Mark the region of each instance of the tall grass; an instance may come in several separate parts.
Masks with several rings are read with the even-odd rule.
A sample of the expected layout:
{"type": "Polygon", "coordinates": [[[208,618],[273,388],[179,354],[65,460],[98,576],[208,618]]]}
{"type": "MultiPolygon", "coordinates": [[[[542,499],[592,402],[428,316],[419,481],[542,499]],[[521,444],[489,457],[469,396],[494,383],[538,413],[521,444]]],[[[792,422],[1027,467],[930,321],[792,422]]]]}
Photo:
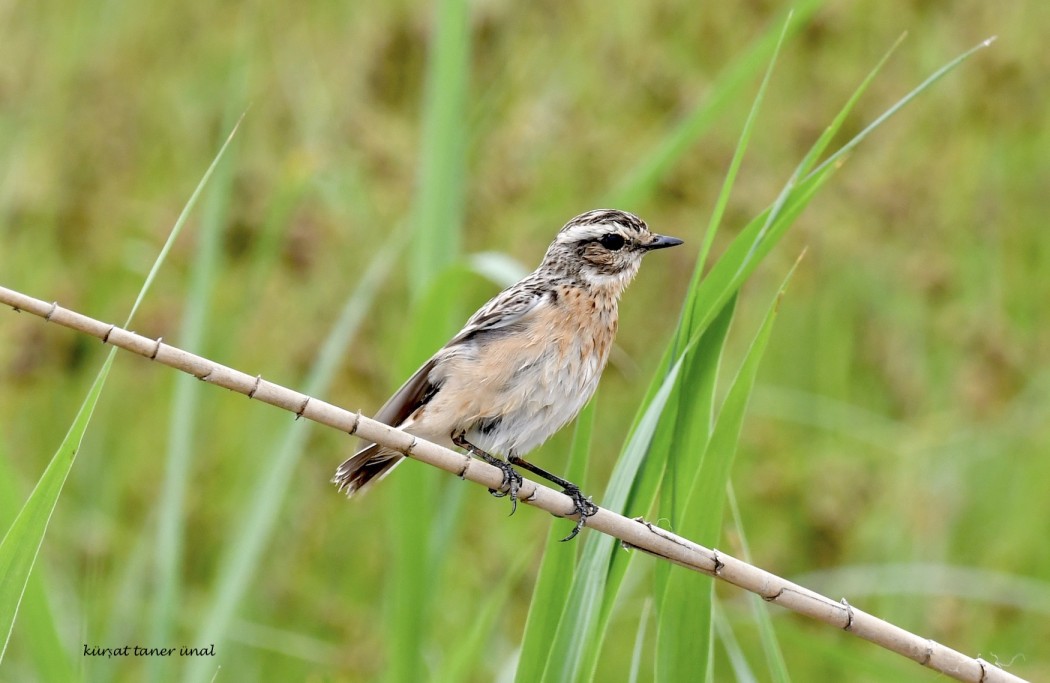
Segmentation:
{"type": "MultiPolygon", "coordinates": [[[[700,275],[748,140],[770,74],[769,70],[745,125],[705,240],[700,244],[698,264],[676,336],[665,354],[671,367],[656,377],[650,391],[651,400],[635,424],[639,426],[624,452],[606,495],[606,505],[646,515],[657,496],[656,480],[664,473],[658,516],[677,532],[708,546],[718,546],[730,468],[761,355],[768,343],[775,306],[771,306],[739,371],[718,406],[717,392],[723,348],[740,286],[798,215],[835,166],[816,163],[877,71],[873,71],[805,157],[770,209],[756,219],[737,237],[704,280],[700,275]]],[[[548,618],[526,633],[526,653],[531,642],[553,642],[542,668],[546,680],[591,680],[594,674],[608,618],[627,564],[614,558],[611,539],[595,538],[586,546],[556,629],[548,618]]],[[[655,678],[674,681],[701,674],[712,677],[713,633],[712,628],[713,584],[700,582],[688,572],[659,563],[655,568],[655,596],[658,618],[655,678]]],[[[835,158],[857,144],[871,130],[979,48],[975,48],[943,67],[831,157],[835,158]]],[[[774,675],[784,675],[775,639],[767,638],[774,675]]],[[[519,670],[519,680],[534,680],[538,664],[526,661],[519,670]]],[[[538,592],[533,599],[537,609],[547,611],[554,596],[538,592]]],[[[563,562],[552,550],[549,562],[563,562]]]]}
{"type": "MultiPolygon", "coordinates": [[[[462,273],[448,268],[460,258],[465,198],[465,151],[469,132],[465,125],[466,92],[470,59],[469,11],[465,0],[442,0],[433,7],[434,34],[429,46],[423,104],[422,144],[412,218],[412,239],[407,261],[413,301],[412,322],[404,321],[408,340],[400,367],[402,377],[407,377],[454,332],[458,297],[451,295],[462,273]]],[[[391,484],[385,532],[392,541],[393,561],[391,574],[384,582],[388,604],[384,628],[387,646],[386,681],[418,681],[426,677],[428,628],[440,607],[434,584],[445,563],[444,540],[457,521],[462,489],[452,489],[435,473],[410,462],[391,484]]],[[[465,653],[451,646],[443,659],[450,672],[464,668],[465,653]]],[[[460,642],[460,647],[473,647],[481,633],[460,642]]],[[[497,590],[496,604],[503,603],[497,590]]]]}
{"type": "MultiPolygon", "coordinates": [[[[72,424],[30,496],[19,510],[0,543],[0,631],[3,635],[3,646],[0,650],[0,662],[5,654],[17,614],[41,545],[58,501],[110,372],[117,352],[115,348],[110,350],[87,395],[83,400],[72,424]]],[[[155,276],[183,227],[205,184],[213,174],[236,131],[236,126],[217,154],[181,213],[143,284],[124,324],[125,329],[129,326],[150,288],[155,276]]]]}

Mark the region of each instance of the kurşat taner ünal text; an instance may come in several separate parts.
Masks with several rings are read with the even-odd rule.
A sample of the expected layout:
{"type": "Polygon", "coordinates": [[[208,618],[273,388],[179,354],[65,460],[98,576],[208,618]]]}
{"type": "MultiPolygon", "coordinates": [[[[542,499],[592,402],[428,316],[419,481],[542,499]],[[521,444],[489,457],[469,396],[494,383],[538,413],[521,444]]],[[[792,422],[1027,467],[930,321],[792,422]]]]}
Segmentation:
{"type": "Polygon", "coordinates": [[[127,645],[114,648],[83,645],[83,655],[93,657],[134,657],[155,656],[164,657],[171,656],[177,652],[179,656],[215,656],[215,648],[214,644],[204,647],[190,647],[182,646],[177,648],[155,647],[143,647],[135,645],[127,645]]]}

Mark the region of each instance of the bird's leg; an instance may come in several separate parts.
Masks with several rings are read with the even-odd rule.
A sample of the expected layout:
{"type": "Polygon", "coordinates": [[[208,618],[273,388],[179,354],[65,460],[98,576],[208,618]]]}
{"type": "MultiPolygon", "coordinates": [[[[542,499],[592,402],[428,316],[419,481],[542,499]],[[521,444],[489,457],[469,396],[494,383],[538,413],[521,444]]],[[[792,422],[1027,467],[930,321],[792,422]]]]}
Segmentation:
{"type": "Polygon", "coordinates": [[[512,455],[508,458],[510,463],[521,467],[562,487],[565,494],[572,498],[575,506],[574,513],[580,514],[574,530],[565,538],[560,540],[564,542],[571,540],[576,537],[585,524],[587,518],[597,513],[598,507],[588,497],[584,496],[578,486],[566,480],[524,460],[519,457],[512,455]]]}
{"type": "Polygon", "coordinates": [[[490,494],[496,497],[509,496],[512,504],[511,516],[516,511],[517,495],[523,480],[522,476],[506,461],[491,455],[467,441],[463,432],[458,432],[451,435],[452,442],[469,453],[500,469],[503,475],[503,480],[499,490],[489,489],[490,494]]]}

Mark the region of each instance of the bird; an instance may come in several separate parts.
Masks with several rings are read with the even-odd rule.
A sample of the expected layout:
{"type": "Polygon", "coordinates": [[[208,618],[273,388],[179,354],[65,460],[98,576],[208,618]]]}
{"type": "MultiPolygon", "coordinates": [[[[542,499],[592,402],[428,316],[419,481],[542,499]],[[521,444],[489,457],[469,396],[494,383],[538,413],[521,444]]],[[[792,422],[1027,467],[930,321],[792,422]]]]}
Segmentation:
{"type": "MultiPolygon", "coordinates": [[[[578,523],[566,541],[575,537],[598,508],[578,486],[527,461],[522,458],[575,418],[596,390],[610,352],[618,324],[618,301],[635,276],[646,253],[683,244],[681,239],[652,233],[645,222],[626,210],[598,209],[575,216],[560,229],[537,269],[492,298],[468,319],[463,328],[425,363],[392,395],[373,419],[449,448],[456,446],[502,470],[501,488],[489,490],[494,496],[510,496],[513,515],[522,478],[515,465],[560,486],[573,501],[578,523]]],[[[376,443],[368,443],[338,467],[332,482],[349,497],[362,493],[391,472],[406,456],[376,443]]]]}

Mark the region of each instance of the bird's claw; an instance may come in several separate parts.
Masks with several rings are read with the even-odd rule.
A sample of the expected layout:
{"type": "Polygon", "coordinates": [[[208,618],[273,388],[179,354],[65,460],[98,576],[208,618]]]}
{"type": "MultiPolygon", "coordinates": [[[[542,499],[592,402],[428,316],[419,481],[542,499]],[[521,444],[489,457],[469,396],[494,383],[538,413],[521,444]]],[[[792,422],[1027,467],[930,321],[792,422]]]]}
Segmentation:
{"type": "Polygon", "coordinates": [[[502,471],[503,475],[503,479],[499,489],[489,489],[489,493],[495,497],[509,497],[512,505],[510,515],[515,514],[518,499],[518,495],[523,479],[522,475],[515,470],[508,462],[497,460],[491,463],[502,471]]]}
{"type": "Polygon", "coordinates": [[[495,497],[502,497],[509,496],[512,504],[510,515],[515,514],[518,497],[518,492],[523,481],[522,475],[515,470],[509,462],[493,456],[475,446],[466,440],[464,432],[460,431],[451,435],[451,439],[454,444],[464,449],[470,454],[480,458],[489,464],[501,470],[503,477],[499,489],[489,489],[489,493],[495,497]]]}
{"type": "Polygon", "coordinates": [[[570,534],[561,540],[561,542],[566,542],[575,538],[586,524],[586,519],[591,516],[595,515],[598,511],[599,507],[593,503],[589,497],[584,496],[578,487],[574,485],[570,485],[564,488],[563,493],[571,498],[574,504],[574,511],[570,514],[578,514],[579,517],[574,528],[570,534]]]}

